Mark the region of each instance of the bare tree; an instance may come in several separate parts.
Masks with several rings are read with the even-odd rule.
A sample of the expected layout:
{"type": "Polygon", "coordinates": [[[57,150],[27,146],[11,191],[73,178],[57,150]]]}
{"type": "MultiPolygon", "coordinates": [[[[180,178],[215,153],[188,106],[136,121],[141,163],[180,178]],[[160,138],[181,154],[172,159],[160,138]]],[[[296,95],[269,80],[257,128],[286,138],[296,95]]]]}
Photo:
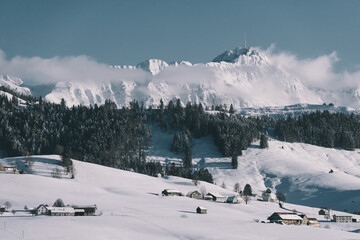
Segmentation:
{"type": "Polygon", "coordinates": [[[198,186],[199,182],[197,179],[193,179],[192,182],[194,185],[194,186],[198,186]]]}
{"type": "Polygon", "coordinates": [[[61,172],[59,168],[57,167],[53,169],[51,174],[53,178],[61,178],[61,172]]]}
{"type": "Polygon", "coordinates": [[[251,196],[249,195],[243,195],[243,198],[246,204],[249,204],[247,203],[251,200],[251,196]]]}
{"type": "Polygon", "coordinates": [[[8,201],[7,200],[4,204],[6,209],[9,210],[7,209],[11,208],[12,204],[8,201]]]}
{"type": "Polygon", "coordinates": [[[206,187],[205,186],[201,186],[200,188],[200,192],[202,196],[202,199],[204,199],[207,193],[206,187]]]}
{"type": "Polygon", "coordinates": [[[238,192],[240,192],[240,184],[239,183],[235,183],[234,188],[234,192],[240,193],[238,192]]]}
{"type": "Polygon", "coordinates": [[[27,156],[25,157],[26,161],[25,161],[28,171],[28,173],[31,174],[33,173],[33,169],[32,168],[34,164],[34,161],[31,156],[27,156]]]}
{"type": "Polygon", "coordinates": [[[222,188],[226,189],[226,185],[224,181],[221,185],[222,188]]]}

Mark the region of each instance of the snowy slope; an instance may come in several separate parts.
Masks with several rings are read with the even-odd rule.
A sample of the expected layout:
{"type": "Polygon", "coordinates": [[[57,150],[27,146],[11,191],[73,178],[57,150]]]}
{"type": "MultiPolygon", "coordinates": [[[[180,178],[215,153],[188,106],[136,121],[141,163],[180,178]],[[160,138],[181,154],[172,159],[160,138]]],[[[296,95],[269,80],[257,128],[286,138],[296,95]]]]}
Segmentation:
{"type": "MultiPolygon", "coordinates": [[[[270,139],[268,149],[259,149],[259,143],[255,143],[238,158],[239,165],[237,170],[231,168],[231,159],[222,157],[214,143],[211,136],[198,139],[193,138],[192,149],[192,155],[194,167],[204,167],[209,169],[217,185],[225,184],[229,190],[232,190],[235,183],[239,183],[242,189],[248,182],[258,195],[267,188],[279,190],[285,193],[289,202],[320,207],[325,206],[340,210],[347,209],[351,211],[360,210],[360,206],[356,203],[360,202],[360,150],[350,151],[321,147],[300,143],[288,143],[270,139]],[[328,173],[332,169],[335,173],[328,173]]],[[[172,140],[173,134],[163,132],[156,127],[152,127],[152,140],[148,155],[148,161],[159,161],[164,164],[176,163],[181,165],[183,155],[177,155],[169,151],[172,140]]]]}
{"type": "MultiPolygon", "coordinates": [[[[39,240],[52,239],[229,239],[235,236],[240,239],[358,239],[360,235],[346,231],[359,231],[358,223],[350,224],[333,224],[326,222],[321,223],[323,228],[315,228],[303,226],[283,226],[275,224],[264,224],[255,222],[254,218],[264,222],[273,211],[282,211],[277,204],[253,201],[248,205],[238,204],[234,205],[216,202],[191,199],[186,197],[164,197],[157,195],[165,188],[178,189],[185,193],[198,188],[188,180],[176,177],[162,178],[157,178],[82,162],[74,161],[77,174],[75,179],[57,179],[49,177],[48,173],[59,163],[59,156],[34,156],[34,175],[0,174],[0,187],[5,194],[0,194],[0,202],[10,201],[15,209],[22,209],[24,205],[31,207],[41,203],[51,204],[60,196],[67,204],[97,204],[98,210],[103,215],[95,217],[49,217],[45,216],[33,217],[18,213],[14,216],[7,214],[1,215],[0,239],[35,239],[39,240]],[[195,208],[200,205],[204,206],[209,210],[207,215],[194,214],[195,208]],[[331,229],[324,229],[325,225],[329,225],[331,229]]],[[[311,217],[319,217],[317,213],[318,209],[296,205],[286,204],[285,206],[305,213],[311,217]]],[[[233,194],[229,191],[204,182],[199,185],[204,186],[209,190],[228,195],[233,194]]],[[[14,161],[23,162],[23,158],[12,158],[3,160],[9,163],[14,161]]]]}
{"type": "Polygon", "coordinates": [[[22,86],[23,85],[23,81],[19,78],[13,76],[5,75],[0,75],[0,86],[3,86],[15,91],[26,95],[31,95],[31,92],[29,88],[22,86]]]}

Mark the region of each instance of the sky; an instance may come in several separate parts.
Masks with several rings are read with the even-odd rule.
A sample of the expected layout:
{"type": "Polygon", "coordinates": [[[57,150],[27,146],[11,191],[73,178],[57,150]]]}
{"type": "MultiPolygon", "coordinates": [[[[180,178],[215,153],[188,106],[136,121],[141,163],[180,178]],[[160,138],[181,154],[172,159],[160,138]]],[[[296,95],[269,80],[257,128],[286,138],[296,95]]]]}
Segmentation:
{"type": "Polygon", "coordinates": [[[25,58],[38,57],[45,59],[85,55],[103,64],[120,65],[134,65],[149,58],[156,58],[168,61],[187,60],[193,63],[208,62],[224,51],[244,45],[244,34],[246,33],[247,45],[266,49],[273,44],[275,52],[288,52],[300,59],[316,58],[320,56],[336,53],[337,60],[334,66],[335,71],[356,71],[360,69],[360,30],[360,1],[353,0],[341,1],[326,0],[322,1],[296,1],[288,0],[262,1],[258,0],[252,1],[226,0],[222,1],[204,0],[142,0],[121,1],[109,0],[79,0],[75,1],[65,0],[60,1],[44,0],[21,1],[17,0],[0,0],[0,47],[4,59],[10,60],[17,56],[25,58]]]}

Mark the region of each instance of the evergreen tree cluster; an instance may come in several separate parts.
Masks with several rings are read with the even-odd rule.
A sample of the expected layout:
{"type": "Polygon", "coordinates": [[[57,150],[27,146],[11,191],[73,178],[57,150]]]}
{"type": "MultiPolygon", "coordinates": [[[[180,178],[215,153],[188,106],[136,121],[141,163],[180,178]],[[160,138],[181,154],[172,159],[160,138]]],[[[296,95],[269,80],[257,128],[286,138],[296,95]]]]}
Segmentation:
{"type": "MultiPolygon", "coordinates": [[[[78,107],[66,108],[64,100],[60,105],[41,101],[36,104],[29,105],[26,107],[19,106],[15,97],[10,101],[4,96],[0,96],[0,147],[6,151],[9,156],[13,156],[39,154],[59,154],[58,150],[60,146],[68,150],[66,159],[70,157],[84,161],[119,168],[132,168],[136,171],[141,172],[145,171],[145,151],[147,148],[151,137],[149,128],[146,122],[146,118],[145,111],[141,108],[137,102],[130,103],[130,108],[116,109],[116,105],[110,101],[106,101],[104,105],[91,107],[77,106],[78,107]]],[[[71,164],[67,159],[63,164],[71,172],[71,164]]],[[[37,101],[32,98],[33,102],[37,101]]]]}
{"type": "Polygon", "coordinates": [[[301,142],[325,147],[332,148],[336,147],[348,150],[354,150],[354,148],[360,148],[360,120],[359,116],[353,114],[335,113],[332,114],[327,111],[322,112],[318,111],[308,114],[303,114],[297,119],[290,116],[285,119],[280,119],[276,121],[275,128],[275,135],[279,140],[289,142],[301,142]]]}

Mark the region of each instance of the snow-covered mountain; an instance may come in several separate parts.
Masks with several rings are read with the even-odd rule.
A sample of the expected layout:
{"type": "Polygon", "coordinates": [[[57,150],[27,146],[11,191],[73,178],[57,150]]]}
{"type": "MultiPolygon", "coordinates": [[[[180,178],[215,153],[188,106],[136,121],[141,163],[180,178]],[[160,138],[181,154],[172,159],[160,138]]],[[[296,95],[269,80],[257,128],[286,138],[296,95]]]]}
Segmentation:
{"type": "Polygon", "coordinates": [[[23,82],[20,78],[12,76],[6,75],[0,75],[0,86],[3,86],[19,93],[25,94],[26,95],[30,95],[31,93],[30,89],[26,87],[23,86],[23,82]]]}
{"type": "MultiPolygon", "coordinates": [[[[136,65],[110,66],[111,77],[105,76],[97,81],[73,81],[65,79],[56,83],[54,87],[44,86],[45,91],[41,91],[46,100],[58,103],[64,98],[68,106],[77,105],[103,104],[107,98],[113,101],[120,107],[135,99],[143,103],[147,106],[158,105],[161,98],[166,103],[179,97],[184,105],[189,101],[203,104],[207,106],[224,104],[228,106],[232,103],[235,108],[255,108],[271,106],[282,106],[298,104],[314,104],[333,103],[339,106],[351,107],[356,109],[360,109],[360,88],[345,88],[338,90],[328,90],[307,86],[306,81],[302,76],[278,64],[272,56],[255,48],[242,48],[238,47],[233,50],[227,51],[215,57],[211,62],[203,64],[193,64],[187,61],[174,62],[170,63],[157,59],[150,59],[136,65]]],[[[37,86],[38,91],[42,86],[37,86]]]]}

